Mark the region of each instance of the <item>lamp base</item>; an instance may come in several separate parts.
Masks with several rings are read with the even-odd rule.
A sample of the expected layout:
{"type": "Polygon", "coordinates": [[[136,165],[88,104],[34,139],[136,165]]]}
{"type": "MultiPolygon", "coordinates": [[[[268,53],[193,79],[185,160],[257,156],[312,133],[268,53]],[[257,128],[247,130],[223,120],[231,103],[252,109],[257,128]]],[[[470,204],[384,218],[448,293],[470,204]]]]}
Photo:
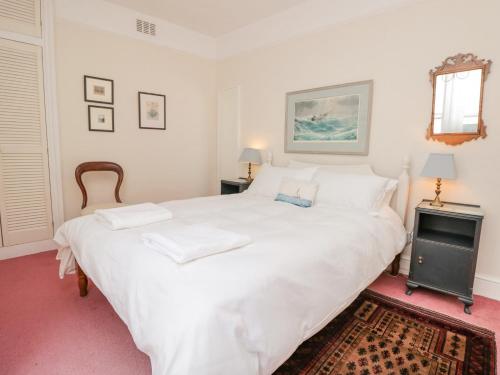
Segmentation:
{"type": "Polygon", "coordinates": [[[444,205],[437,196],[434,200],[429,203],[431,205],[429,206],[438,207],[443,207],[444,205]]]}
{"type": "Polygon", "coordinates": [[[254,180],[253,179],[251,176],[251,162],[249,162],[248,165],[248,175],[246,179],[248,183],[250,183],[254,180]]]}
{"type": "Polygon", "coordinates": [[[441,201],[439,196],[441,192],[441,178],[437,178],[436,185],[436,191],[435,189],[436,196],[433,201],[430,202],[430,205],[436,207],[443,207],[444,205],[441,201]]]}

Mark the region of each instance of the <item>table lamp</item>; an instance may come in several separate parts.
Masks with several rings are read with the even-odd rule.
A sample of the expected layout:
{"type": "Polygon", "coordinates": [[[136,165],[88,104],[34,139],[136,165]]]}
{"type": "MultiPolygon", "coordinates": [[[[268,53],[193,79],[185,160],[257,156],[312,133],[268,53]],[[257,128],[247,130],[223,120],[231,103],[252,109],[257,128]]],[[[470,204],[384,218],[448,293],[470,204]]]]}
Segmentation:
{"type": "Polygon", "coordinates": [[[251,176],[251,165],[253,164],[258,165],[262,162],[260,150],[255,149],[251,148],[244,148],[240,156],[239,161],[240,162],[248,162],[248,174],[247,181],[250,182],[253,180],[251,176]]]}
{"type": "Polygon", "coordinates": [[[439,196],[441,192],[441,183],[442,179],[456,179],[456,173],[454,159],[454,155],[452,154],[431,153],[428,157],[427,161],[421,173],[421,176],[426,177],[430,177],[437,178],[436,185],[436,191],[435,189],[436,196],[430,204],[432,206],[442,207],[444,205],[441,201],[439,196]]]}

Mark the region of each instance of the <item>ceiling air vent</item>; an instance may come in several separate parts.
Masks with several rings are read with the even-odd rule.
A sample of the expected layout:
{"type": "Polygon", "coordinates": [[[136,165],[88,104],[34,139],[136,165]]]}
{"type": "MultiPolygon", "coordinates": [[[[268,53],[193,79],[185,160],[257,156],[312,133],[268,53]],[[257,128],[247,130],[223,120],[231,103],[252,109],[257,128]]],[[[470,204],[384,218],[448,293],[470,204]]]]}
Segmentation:
{"type": "Polygon", "coordinates": [[[141,33],[153,36],[157,35],[156,34],[156,25],[153,23],[139,19],[137,19],[136,22],[136,30],[141,33]]]}

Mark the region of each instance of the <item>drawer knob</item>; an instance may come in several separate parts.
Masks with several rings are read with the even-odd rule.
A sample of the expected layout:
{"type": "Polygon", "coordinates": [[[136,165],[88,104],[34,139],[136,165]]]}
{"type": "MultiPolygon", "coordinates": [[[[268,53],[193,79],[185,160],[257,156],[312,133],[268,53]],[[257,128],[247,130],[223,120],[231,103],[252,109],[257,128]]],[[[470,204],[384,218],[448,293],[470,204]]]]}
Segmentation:
{"type": "Polygon", "coordinates": [[[418,264],[423,264],[423,257],[422,256],[418,256],[418,264]]]}

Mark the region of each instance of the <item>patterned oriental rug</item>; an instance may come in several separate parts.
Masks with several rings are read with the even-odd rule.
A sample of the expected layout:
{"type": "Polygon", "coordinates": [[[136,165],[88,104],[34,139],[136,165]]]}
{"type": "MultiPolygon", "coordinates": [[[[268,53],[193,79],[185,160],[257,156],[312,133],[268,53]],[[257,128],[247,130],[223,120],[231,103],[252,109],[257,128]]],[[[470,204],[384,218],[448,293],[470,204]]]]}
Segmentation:
{"type": "Polygon", "coordinates": [[[371,291],[366,290],[342,313],[317,334],[302,344],[292,356],[276,371],[274,375],[329,375],[369,375],[373,374],[402,375],[494,375],[496,371],[496,350],[494,333],[435,312],[407,304],[371,291]]]}

